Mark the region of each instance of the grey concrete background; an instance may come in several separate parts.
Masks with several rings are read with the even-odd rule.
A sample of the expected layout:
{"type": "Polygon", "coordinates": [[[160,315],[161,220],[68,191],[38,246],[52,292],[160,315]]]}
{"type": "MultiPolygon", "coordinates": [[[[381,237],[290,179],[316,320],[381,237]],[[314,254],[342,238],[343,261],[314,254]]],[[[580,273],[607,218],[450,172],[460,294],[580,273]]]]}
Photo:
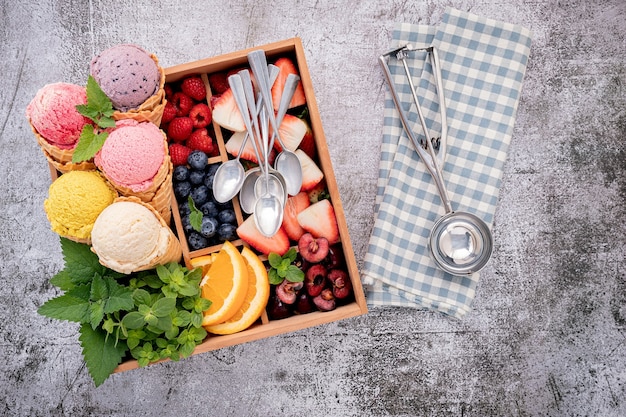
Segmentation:
{"type": "Polygon", "coordinates": [[[373,1],[355,2],[275,0],[266,2],[232,1],[139,0],[135,1],[3,0],[0,4],[0,330],[0,415],[17,416],[143,416],[162,415],[269,416],[626,416],[626,107],[626,3],[622,0],[575,1],[539,0],[373,1]],[[387,48],[393,22],[437,23],[448,5],[484,16],[526,25],[535,35],[495,223],[496,256],[482,275],[472,312],[461,322],[428,312],[394,308],[373,308],[369,315],[195,356],[178,363],[166,363],[113,376],[96,390],[82,362],[76,326],[39,317],[35,309],[56,293],[47,280],[63,265],[57,238],[49,229],[42,206],[50,175],[24,117],[24,108],[41,85],[59,81],[84,83],[90,58],[109,45],[133,41],[156,53],[165,67],[292,37],[302,38],[358,262],[362,262],[372,222],[384,93],[383,79],[375,58],[387,48]]]}

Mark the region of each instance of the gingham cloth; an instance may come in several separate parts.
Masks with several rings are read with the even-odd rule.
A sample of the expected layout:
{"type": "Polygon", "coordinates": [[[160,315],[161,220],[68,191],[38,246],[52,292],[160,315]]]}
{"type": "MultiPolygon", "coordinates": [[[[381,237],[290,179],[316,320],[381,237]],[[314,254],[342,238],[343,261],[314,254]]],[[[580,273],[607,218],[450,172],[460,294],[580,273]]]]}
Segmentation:
{"type": "MultiPolygon", "coordinates": [[[[403,23],[393,29],[391,49],[409,43],[414,48],[433,46],[438,48],[447,107],[448,139],[443,176],[454,210],[474,213],[491,226],[495,213],[503,168],[511,138],[531,43],[529,29],[448,8],[440,24],[436,27],[403,23]]],[[[362,281],[366,287],[368,305],[390,305],[432,309],[460,319],[470,310],[479,278],[477,273],[470,276],[453,276],[437,268],[428,251],[428,238],[435,221],[445,214],[435,183],[404,132],[395,106],[387,89],[375,212],[376,216],[362,270],[362,281]]],[[[410,52],[408,62],[427,123],[433,136],[440,135],[440,121],[436,91],[431,69],[425,52],[410,52]]],[[[419,138],[423,136],[401,62],[392,57],[389,64],[395,84],[419,138]]]]}

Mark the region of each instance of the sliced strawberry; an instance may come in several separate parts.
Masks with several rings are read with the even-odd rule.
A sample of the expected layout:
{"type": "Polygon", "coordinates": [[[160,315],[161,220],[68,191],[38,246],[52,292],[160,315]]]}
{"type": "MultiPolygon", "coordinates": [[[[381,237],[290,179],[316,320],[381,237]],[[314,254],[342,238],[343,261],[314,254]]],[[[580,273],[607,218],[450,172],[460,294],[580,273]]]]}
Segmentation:
{"type": "Polygon", "coordinates": [[[291,241],[298,241],[305,231],[298,222],[297,215],[305,209],[310,206],[309,198],[306,192],[301,192],[293,196],[288,198],[285,205],[283,221],[282,225],[291,241]]]}
{"type": "MultiPolygon", "coordinates": [[[[286,79],[290,73],[300,75],[292,60],[286,57],[281,57],[274,63],[281,70],[271,90],[274,109],[278,109],[286,79]]],[[[300,106],[307,103],[303,87],[301,82],[299,82],[293,97],[290,103],[289,108],[300,106]]]]}
{"type": "Polygon", "coordinates": [[[311,205],[299,213],[297,217],[298,222],[303,229],[311,234],[315,237],[325,237],[331,244],[339,242],[339,232],[334,208],[330,201],[326,199],[311,205]]]}
{"type": "MultiPolygon", "coordinates": [[[[235,132],[225,144],[226,151],[233,156],[237,158],[243,140],[247,134],[244,132],[235,132]]],[[[258,160],[254,151],[251,140],[248,139],[244,148],[242,152],[241,158],[258,164],[258,160]]]]}
{"type": "Polygon", "coordinates": [[[302,170],[302,185],[301,190],[308,191],[312,189],[324,178],[324,174],[314,161],[305,153],[301,149],[295,150],[295,152],[299,159],[301,164],[302,170]]]}
{"type": "Polygon", "coordinates": [[[169,146],[169,152],[172,163],[175,166],[183,165],[187,164],[187,159],[192,150],[187,147],[179,143],[174,143],[169,146]]]}
{"type": "Polygon", "coordinates": [[[306,125],[306,132],[299,145],[299,149],[305,152],[311,159],[315,159],[317,155],[316,146],[314,137],[313,132],[310,126],[307,122],[303,120],[306,125]]]}
{"type": "Polygon", "coordinates": [[[181,84],[181,90],[187,95],[196,101],[201,101],[205,100],[207,92],[203,81],[200,76],[191,76],[184,79],[181,84]]]}
{"type": "Polygon", "coordinates": [[[203,103],[198,103],[191,108],[189,115],[193,122],[194,128],[203,128],[207,126],[211,122],[212,118],[212,114],[210,109],[207,104],[203,103]]]}
{"type": "Polygon", "coordinates": [[[167,134],[169,140],[176,142],[182,142],[186,140],[191,134],[193,130],[193,121],[188,117],[175,117],[169,124],[167,134]]]}
{"type": "Polygon", "coordinates": [[[308,195],[310,203],[313,204],[321,200],[330,198],[325,179],[321,180],[316,186],[309,190],[308,191],[308,195]]]}
{"type": "Polygon", "coordinates": [[[192,150],[200,150],[209,155],[213,154],[215,145],[212,138],[208,133],[207,128],[201,128],[193,131],[191,135],[187,140],[186,145],[188,147],[192,150]]]}
{"type": "MultiPolygon", "coordinates": [[[[306,132],[307,127],[305,122],[295,116],[288,114],[286,114],[280,126],[279,130],[281,137],[281,139],[287,148],[292,151],[296,151],[306,132]]],[[[283,150],[278,140],[274,141],[274,148],[279,152],[283,150]]]]}
{"type": "Polygon", "coordinates": [[[249,216],[237,229],[237,233],[240,238],[258,251],[266,255],[273,252],[283,255],[288,251],[290,246],[288,237],[284,229],[281,227],[275,235],[271,237],[267,237],[261,234],[256,225],[253,216],[249,216]]]}
{"type": "Polygon", "coordinates": [[[226,129],[237,132],[245,131],[246,129],[243,119],[235,101],[232,91],[229,89],[217,98],[211,100],[212,107],[212,116],[214,121],[221,126],[226,129]]]}

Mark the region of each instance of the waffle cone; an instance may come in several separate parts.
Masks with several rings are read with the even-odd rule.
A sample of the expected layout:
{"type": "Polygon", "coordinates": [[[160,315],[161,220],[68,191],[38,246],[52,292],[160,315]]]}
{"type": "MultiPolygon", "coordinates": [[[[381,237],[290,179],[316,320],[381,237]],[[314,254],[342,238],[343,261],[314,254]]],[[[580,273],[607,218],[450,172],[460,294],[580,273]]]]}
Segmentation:
{"type": "Polygon", "coordinates": [[[161,255],[156,257],[151,263],[136,269],[136,271],[140,271],[152,269],[159,265],[163,265],[172,262],[180,262],[182,258],[182,248],[180,242],[169,226],[159,212],[151,205],[142,201],[138,198],[133,196],[123,196],[115,199],[114,202],[121,201],[128,201],[138,203],[143,205],[151,211],[159,221],[160,224],[168,230],[169,240],[167,248],[161,255]]]}
{"type": "Polygon", "coordinates": [[[169,169],[168,173],[164,181],[160,185],[154,194],[154,196],[148,203],[158,211],[168,225],[171,223],[171,203],[173,195],[173,185],[172,180],[173,166],[170,160],[168,164],[169,169]]]}
{"type": "Polygon", "coordinates": [[[159,65],[158,58],[153,54],[150,55],[155,62],[158,68],[160,75],[160,80],[159,87],[156,93],[148,99],[137,108],[125,112],[115,111],[112,117],[116,120],[131,119],[141,122],[151,122],[158,126],[160,125],[164,109],[166,103],[164,87],[165,83],[165,70],[159,65]]]}

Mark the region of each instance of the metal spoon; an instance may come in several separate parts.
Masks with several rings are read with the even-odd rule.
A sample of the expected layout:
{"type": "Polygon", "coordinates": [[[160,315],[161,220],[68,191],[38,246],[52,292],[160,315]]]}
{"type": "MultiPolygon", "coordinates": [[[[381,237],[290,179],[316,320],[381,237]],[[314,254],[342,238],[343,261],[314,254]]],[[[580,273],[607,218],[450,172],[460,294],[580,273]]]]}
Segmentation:
{"type": "MultiPolygon", "coordinates": [[[[274,131],[271,142],[273,146],[274,135],[278,139],[283,149],[284,155],[280,161],[278,157],[274,167],[282,173],[286,181],[288,194],[293,195],[297,194],[300,190],[302,185],[302,171],[300,161],[296,154],[287,149],[284,145],[280,137],[279,124],[274,113],[273,105],[267,70],[267,61],[264,51],[259,50],[248,53],[248,60],[260,91],[263,98],[264,104],[268,110],[269,118],[274,131]]],[[[292,87],[295,92],[295,86],[292,87]]],[[[287,103],[287,107],[291,100],[287,103]]]]}
{"type": "MultiPolygon", "coordinates": [[[[243,140],[236,158],[222,163],[215,173],[213,184],[213,189],[215,200],[221,203],[224,203],[232,199],[240,190],[244,182],[245,171],[243,166],[240,161],[240,157],[244,149],[250,134],[247,132],[243,140]]],[[[274,83],[280,71],[278,67],[271,65],[269,70],[270,82],[274,83]]]]}

